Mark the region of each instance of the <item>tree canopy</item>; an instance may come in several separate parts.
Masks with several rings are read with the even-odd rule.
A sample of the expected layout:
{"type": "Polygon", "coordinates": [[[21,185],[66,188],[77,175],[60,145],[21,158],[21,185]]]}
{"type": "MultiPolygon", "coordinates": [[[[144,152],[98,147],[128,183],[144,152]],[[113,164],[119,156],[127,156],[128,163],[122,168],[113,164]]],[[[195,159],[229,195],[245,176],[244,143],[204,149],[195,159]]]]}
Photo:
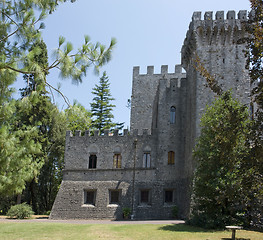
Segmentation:
{"type": "Polygon", "coordinates": [[[244,166],[246,161],[248,160],[249,150],[247,143],[247,139],[249,132],[250,121],[247,107],[241,104],[235,99],[233,99],[230,92],[225,92],[211,104],[213,105],[207,107],[206,111],[201,120],[201,133],[194,151],[194,158],[197,164],[194,178],[192,208],[192,221],[197,224],[203,227],[214,228],[223,227],[228,224],[240,223],[245,220],[243,219],[247,212],[247,206],[244,201],[246,194],[244,191],[243,180],[244,166]]]}
{"type": "Polygon", "coordinates": [[[9,80],[11,83],[16,79],[17,73],[28,74],[35,74],[47,84],[45,76],[52,68],[59,68],[61,77],[70,78],[80,83],[86,74],[88,68],[93,65],[96,70],[110,60],[112,50],[115,44],[115,40],[113,38],[108,48],[98,43],[94,44],[90,42],[90,38],[85,36],[83,45],[77,51],[73,52],[73,47],[70,42],[66,42],[65,38],[61,36],[58,41],[58,46],[54,53],[55,58],[51,64],[42,66],[36,63],[35,58],[40,55],[41,48],[32,48],[33,45],[41,39],[41,31],[45,28],[44,19],[55,10],[58,5],[65,0],[22,0],[18,1],[6,0],[0,2],[0,15],[1,19],[0,26],[0,58],[1,62],[0,69],[1,79],[9,80]]]}
{"type": "Polygon", "coordinates": [[[6,195],[18,194],[22,192],[26,183],[37,177],[42,167],[46,166],[43,176],[52,168],[59,168],[62,166],[61,161],[61,156],[63,156],[63,147],[56,146],[56,143],[61,143],[60,139],[63,135],[59,126],[58,121],[62,122],[60,114],[47,95],[46,86],[59,92],[64,96],[60,91],[49,84],[46,76],[52,69],[56,68],[60,70],[60,76],[63,78],[69,78],[78,83],[82,81],[90,67],[94,67],[95,71],[109,61],[116,41],[112,39],[108,47],[98,43],[93,44],[88,36],[84,37],[83,45],[74,52],[73,45],[61,36],[58,40],[58,45],[53,54],[54,58],[49,63],[46,48],[41,35],[45,26],[44,21],[47,16],[56,10],[57,7],[65,1],[63,0],[2,0],[0,3],[0,194],[4,193],[6,195]],[[22,92],[22,99],[17,101],[11,98],[14,91],[11,86],[17,80],[18,74],[23,74],[26,81],[26,85],[22,92]],[[59,156],[55,156],[54,150],[59,156]]]}
{"type": "Polygon", "coordinates": [[[91,116],[92,114],[80,104],[78,103],[74,103],[73,106],[70,107],[65,110],[66,125],[66,129],[69,130],[70,130],[74,133],[76,130],[80,130],[84,133],[85,130],[89,130],[91,127],[91,116]]]}

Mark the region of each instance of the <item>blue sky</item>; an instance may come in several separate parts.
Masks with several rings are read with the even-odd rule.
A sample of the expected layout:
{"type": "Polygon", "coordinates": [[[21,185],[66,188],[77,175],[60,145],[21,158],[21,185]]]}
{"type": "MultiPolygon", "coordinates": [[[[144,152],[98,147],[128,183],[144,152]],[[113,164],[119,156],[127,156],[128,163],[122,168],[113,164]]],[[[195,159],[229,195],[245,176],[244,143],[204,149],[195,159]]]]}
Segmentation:
{"type": "MultiPolygon", "coordinates": [[[[150,65],[155,65],[155,73],[159,73],[161,65],[169,65],[169,72],[174,72],[174,64],[180,64],[180,52],[192,15],[194,11],[202,11],[202,15],[207,11],[222,11],[235,10],[236,14],[240,10],[250,10],[250,4],[248,0],[221,0],[219,1],[211,0],[113,0],[78,0],[74,3],[67,2],[59,6],[57,10],[45,20],[46,29],[43,32],[43,37],[46,43],[51,57],[52,50],[58,46],[58,39],[60,35],[64,36],[68,41],[72,42],[75,49],[81,46],[84,39],[84,35],[89,35],[93,43],[98,41],[107,46],[113,36],[117,39],[117,44],[113,52],[112,61],[102,68],[102,72],[105,70],[110,79],[112,96],[116,99],[113,103],[117,106],[114,111],[115,121],[120,122],[125,122],[125,127],[129,126],[130,110],[126,107],[127,101],[131,96],[132,82],[132,74],[133,66],[140,66],[142,73],[146,73],[146,67],[150,65]]],[[[99,80],[99,76],[94,76],[92,68],[82,84],[77,85],[73,85],[70,79],[60,79],[56,71],[52,71],[47,80],[55,87],[59,81],[62,83],[62,91],[69,99],[72,104],[74,99],[89,109],[92,98],[91,90],[99,80]]],[[[56,96],[57,103],[61,109],[66,108],[66,105],[61,97],[56,96]]]]}

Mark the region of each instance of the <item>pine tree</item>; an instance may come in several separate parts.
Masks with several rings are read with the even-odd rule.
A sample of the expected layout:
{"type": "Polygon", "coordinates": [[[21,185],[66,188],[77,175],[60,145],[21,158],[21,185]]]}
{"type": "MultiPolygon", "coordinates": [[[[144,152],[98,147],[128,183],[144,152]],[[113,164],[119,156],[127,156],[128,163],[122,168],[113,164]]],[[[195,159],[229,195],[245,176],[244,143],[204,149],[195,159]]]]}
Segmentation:
{"type": "MultiPolygon", "coordinates": [[[[89,37],[85,36],[83,45],[74,54],[72,44],[66,41],[64,37],[60,37],[58,41],[58,47],[54,53],[55,60],[49,66],[39,66],[35,61],[35,54],[38,54],[36,50],[31,48],[35,43],[40,41],[42,31],[45,27],[44,20],[49,14],[55,11],[57,6],[66,0],[50,0],[46,1],[40,0],[19,0],[17,1],[9,0],[0,1],[0,19],[0,59],[1,63],[0,68],[1,72],[5,74],[12,74],[13,76],[10,81],[14,81],[18,73],[27,74],[37,74],[39,79],[44,80],[46,73],[52,69],[56,68],[60,69],[60,75],[64,78],[70,78],[75,82],[80,83],[91,65],[94,65],[96,71],[111,59],[112,50],[116,42],[113,38],[108,48],[100,43],[92,44],[89,37]]],[[[50,85],[47,81],[45,84],[50,85]]]]}
{"type": "MultiPolygon", "coordinates": [[[[60,37],[58,41],[58,46],[54,54],[54,60],[50,65],[40,61],[45,58],[46,52],[41,50],[42,39],[41,35],[44,28],[44,19],[55,10],[58,4],[65,2],[64,0],[26,0],[6,0],[0,2],[0,112],[0,194],[11,195],[21,193],[25,187],[25,183],[36,177],[46,158],[36,158],[36,156],[46,153],[51,156],[51,150],[47,148],[44,151],[42,148],[48,141],[45,137],[40,141],[39,131],[52,133],[49,120],[54,119],[56,110],[48,98],[45,94],[45,86],[53,87],[47,82],[46,75],[50,70],[56,68],[60,69],[61,78],[70,78],[77,83],[81,82],[90,66],[94,65],[96,70],[109,61],[111,57],[112,50],[115,44],[115,40],[113,38],[108,48],[98,43],[92,44],[88,36],[85,36],[83,45],[74,53],[72,43],[66,42],[65,37],[60,37]],[[18,101],[12,99],[13,88],[10,86],[17,80],[18,74],[25,74],[25,78],[28,84],[23,92],[23,99],[18,101]],[[46,110],[49,114],[53,112],[54,116],[45,120],[43,116],[46,110]]],[[[51,148],[56,145],[52,140],[49,145],[51,148]]],[[[59,138],[53,136],[53,140],[59,138]]]]}
{"type": "MultiPolygon", "coordinates": [[[[42,151],[33,157],[33,161],[40,163],[44,166],[36,173],[34,177],[26,186],[22,199],[32,204],[32,207],[35,213],[42,213],[51,210],[60,183],[62,179],[62,172],[64,149],[64,141],[66,128],[64,115],[60,113],[56,106],[51,101],[47,94],[45,82],[45,76],[40,78],[38,74],[25,74],[24,78],[26,81],[26,87],[19,90],[21,91],[22,101],[27,102],[27,107],[22,110],[18,107],[16,113],[18,117],[18,129],[21,124],[31,127],[35,127],[39,133],[33,138],[34,142],[41,144],[42,151]]],[[[46,44],[42,41],[38,41],[29,50],[34,52],[34,62],[39,66],[44,69],[48,64],[46,44]]]]}
{"type": "Polygon", "coordinates": [[[105,71],[104,71],[102,76],[100,79],[99,85],[95,85],[92,92],[95,96],[92,103],[90,104],[91,106],[92,119],[93,119],[92,123],[92,127],[101,131],[99,132],[104,132],[105,129],[112,129],[117,126],[118,130],[123,128],[123,123],[114,123],[113,120],[114,117],[112,112],[115,105],[111,104],[111,101],[115,100],[112,96],[110,92],[110,84],[109,79],[105,71]]]}

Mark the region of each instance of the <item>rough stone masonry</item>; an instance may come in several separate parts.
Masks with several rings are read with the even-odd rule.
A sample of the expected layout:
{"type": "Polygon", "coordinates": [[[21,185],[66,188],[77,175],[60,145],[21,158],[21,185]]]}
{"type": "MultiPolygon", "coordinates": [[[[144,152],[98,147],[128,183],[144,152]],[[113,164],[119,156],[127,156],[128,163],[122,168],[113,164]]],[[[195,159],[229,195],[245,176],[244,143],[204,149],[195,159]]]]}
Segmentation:
{"type": "Polygon", "coordinates": [[[83,136],[78,130],[74,136],[68,131],[66,135],[65,164],[62,183],[51,212],[50,218],[55,219],[123,219],[122,208],[130,208],[133,219],[164,219],[173,218],[172,209],[177,205],[179,218],[185,218],[189,210],[189,184],[195,165],[192,159],[192,150],[194,146],[196,137],[200,134],[200,118],[207,104],[211,102],[215,96],[206,85],[206,81],[194,67],[194,59],[197,54],[206,69],[218,79],[224,90],[232,89],[233,95],[237,97],[244,103],[250,104],[249,94],[250,90],[250,83],[248,71],[245,67],[246,63],[245,52],[246,46],[240,39],[246,37],[247,11],[241,11],[237,14],[233,11],[228,11],[225,17],[224,11],[218,11],[213,19],[213,12],[205,12],[203,20],[200,12],[194,12],[181,52],[181,65],[176,65],[174,73],[168,73],[168,66],[161,66],[161,73],[154,73],[154,66],[147,67],[147,74],[140,74],[140,67],[133,67],[133,83],[131,103],[131,127],[130,132],[125,129],[121,135],[117,130],[112,134],[106,131],[101,136],[97,130],[92,137],[87,130],[83,136]]]}

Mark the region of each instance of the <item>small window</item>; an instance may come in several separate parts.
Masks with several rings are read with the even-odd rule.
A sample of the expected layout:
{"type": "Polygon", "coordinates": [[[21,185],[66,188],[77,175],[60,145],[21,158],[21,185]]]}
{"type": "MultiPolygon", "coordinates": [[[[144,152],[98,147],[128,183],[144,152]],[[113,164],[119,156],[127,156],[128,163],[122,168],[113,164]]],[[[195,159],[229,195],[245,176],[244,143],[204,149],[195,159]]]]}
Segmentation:
{"type": "Polygon", "coordinates": [[[150,191],[148,190],[141,190],[140,193],[140,203],[145,204],[149,204],[150,202],[150,191]]]}
{"type": "Polygon", "coordinates": [[[96,205],[95,204],[96,194],[96,190],[85,190],[84,193],[84,204],[96,205]]]}
{"type": "Polygon", "coordinates": [[[121,154],[114,154],[113,161],[113,167],[116,168],[121,168],[121,161],[122,157],[121,159],[121,154]]]}
{"type": "Polygon", "coordinates": [[[143,168],[150,168],[151,165],[150,160],[151,162],[151,157],[150,153],[144,153],[143,158],[143,168]]]}
{"type": "Polygon", "coordinates": [[[173,201],[173,190],[165,190],[164,193],[164,202],[167,203],[172,203],[173,201]]]}
{"type": "Polygon", "coordinates": [[[120,192],[122,191],[118,190],[109,190],[109,203],[112,204],[118,204],[120,200],[120,192]]]}
{"type": "Polygon", "coordinates": [[[173,124],[175,123],[176,115],[176,109],[173,105],[170,109],[170,123],[173,124]]]}
{"type": "Polygon", "coordinates": [[[96,168],[97,160],[97,156],[95,155],[90,155],[89,160],[89,169],[93,169],[96,168]]]}
{"type": "Polygon", "coordinates": [[[175,162],[175,153],[173,151],[169,151],[171,152],[168,152],[168,163],[169,165],[173,165],[175,162]]]}

